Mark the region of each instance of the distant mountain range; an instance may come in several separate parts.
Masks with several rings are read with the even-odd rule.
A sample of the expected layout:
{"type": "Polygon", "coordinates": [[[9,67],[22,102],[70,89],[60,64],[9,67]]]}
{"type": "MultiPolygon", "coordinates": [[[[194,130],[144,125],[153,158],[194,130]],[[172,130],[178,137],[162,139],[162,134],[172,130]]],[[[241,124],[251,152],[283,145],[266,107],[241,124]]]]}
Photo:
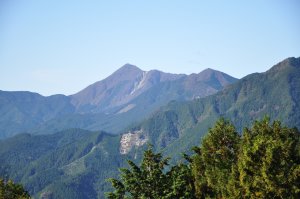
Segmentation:
{"type": "Polygon", "coordinates": [[[39,133],[53,133],[65,129],[77,127],[92,130],[105,130],[111,133],[118,133],[124,128],[133,122],[138,122],[145,118],[160,107],[167,104],[170,100],[190,100],[196,98],[203,97],[215,93],[230,84],[236,81],[237,79],[218,71],[207,69],[198,74],[193,74],[189,75],[165,73],[157,70],[143,71],[137,67],[129,64],[126,64],[104,80],[94,83],[76,94],[68,96],[60,95],[55,95],[47,97],[42,96],[36,93],[26,92],[14,92],[0,91],[0,113],[2,116],[0,119],[0,139],[14,135],[22,132],[39,133]]]}
{"type": "MultiPolygon", "coordinates": [[[[243,127],[248,126],[255,120],[269,115],[271,120],[279,119],[285,125],[300,128],[300,58],[289,58],[277,64],[264,73],[257,73],[251,74],[227,86],[217,93],[201,98],[190,95],[191,101],[173,101],[161,107],[144,120],[122,131],[121,135],[112,135],[101,131],[94,132],[78,129],[71,129],[62,131],[49,135],[38,135],[22,134],[0,141],[0,176],[7,176],[24,184],[31,194],[39,198],[51,199],[58,198],[104,198],[104,192],[109,190],[109,184],[104,180],[108,177],[116,177],[119,167],[123,167],[127,158],[138,161],[142,150],[146,147],[146,143],[152,143],[156,150],[163,151],[164,155],[171,156],[173,161],[180,159],[179,154],[189,151],[192,146],[199,145],[201,138],[220,116],[231,120],[240,132],[243,127]]],[[[190,78],[195,75],[203,81],[200,74],[180,77],[172,83],[160,83],[160,88],[173,88],[173,83],[182,81],[179,85],[184,85],[189,81],[197,81],[190,78]]],[[[151,95],[146,93],[150,92],[155,86],[146,91],[134,100],[125,103],[124,108],[129,103],[138,104],[138,99],[148,99],[151,95]]],[[[207,70],[203,74],[213,74],[217,79],[215,71],[207,70]]],[[[119,115],[124,113],[117,113],[122,109],[116,109],[111,115],[119,115]]],[[[83,110],[72,105],[74,112],[83,110]]],[[[209,79],[214,79],[209,75],[203,75],[209,79]]],[[[220,82],[219,88],[224,87],[220,82]]],[[[99,110],[95,106],[92,110],[99,110]]],[[[61,108],[60,110],[69,111],[61,108]]],[[[133,91],[129,90],[129,94],[133,91]]]]}

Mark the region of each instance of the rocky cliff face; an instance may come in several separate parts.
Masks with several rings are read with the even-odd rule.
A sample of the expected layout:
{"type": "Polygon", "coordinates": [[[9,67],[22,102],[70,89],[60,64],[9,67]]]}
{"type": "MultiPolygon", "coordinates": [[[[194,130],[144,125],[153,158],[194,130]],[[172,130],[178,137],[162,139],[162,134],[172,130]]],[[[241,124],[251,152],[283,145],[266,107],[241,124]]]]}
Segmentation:
{"type": "Polygon", "coordinates": [[[143,136],[143,131],[141,130],[137,131],[129,132],[127,133],[122,135],[120,143],[120,153],[122,154],[126,154],[130,152],[134,147],[139,147],[147,143],[148,139],[149,138],[144,135],[143,136]]]}

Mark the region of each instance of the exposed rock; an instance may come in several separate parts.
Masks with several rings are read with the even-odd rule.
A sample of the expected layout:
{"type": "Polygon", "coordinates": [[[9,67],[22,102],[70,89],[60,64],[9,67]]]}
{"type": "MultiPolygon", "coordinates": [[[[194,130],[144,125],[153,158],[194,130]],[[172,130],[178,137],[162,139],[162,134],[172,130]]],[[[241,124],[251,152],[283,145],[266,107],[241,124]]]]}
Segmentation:
{"type": "Polygon", "coordinates": [[[130,104],[120,110],[117,114],[125,113],[126,112],[130,110],[136,106],[135,104],[130,104]]]}
{"type": "Polygon", "coordinates": [[[148,137],[145,137],[142,130],[137,130],[139,131],[135,131],[127,133],[122,135],[120,143],[120,152],[121,154],[125,154],[129,153],[132,149],[134,147],[139,147],[143,145],[148,141],[148,137]]]}

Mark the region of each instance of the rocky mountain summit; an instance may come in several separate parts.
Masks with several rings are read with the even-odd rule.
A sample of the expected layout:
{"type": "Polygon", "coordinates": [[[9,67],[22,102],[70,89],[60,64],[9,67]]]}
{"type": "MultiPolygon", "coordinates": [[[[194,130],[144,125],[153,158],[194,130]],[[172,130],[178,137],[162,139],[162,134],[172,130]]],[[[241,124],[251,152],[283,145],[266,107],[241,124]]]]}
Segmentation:
{"type": "Polygon", "coordinates": [[[123,105],[129,102],[146,91],[150,88],[160,83],[168,81],[173,81],[179,79],[185,75],[180,75],[161,72],[156,70],[147,71],[143,71],[137,67],[129,64],[125,64],[124,66],[119,69],[111,75],[105,79],[97,82],[91,85],[79,92],[75,94],[70,96],[72,104],[76,107],[78,112],[100,112],[115,108],[123,105]]]}

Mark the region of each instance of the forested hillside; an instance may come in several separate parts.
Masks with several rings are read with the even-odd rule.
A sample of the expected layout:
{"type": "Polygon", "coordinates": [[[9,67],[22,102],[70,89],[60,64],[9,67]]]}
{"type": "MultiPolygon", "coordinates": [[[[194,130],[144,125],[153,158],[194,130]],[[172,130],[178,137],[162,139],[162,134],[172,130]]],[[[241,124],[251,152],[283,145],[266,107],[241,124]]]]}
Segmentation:
{"type": "MultiPolygon", "coordinates": [[[[249,75],[216,94],[200,99],[195,99],[191,101],[173,101],[153,114],[147,119],[142,122],[126,128],[121,135],[112,135],[99,131],[93,132],[85,130],[73,129],[58,132],[51,135],[37,135],[23,134],[4,140],[0,140],[0,156],[1,166],[0,171],[1,177],[5,176],[23,184],[31,195],[47,198],[104,198],[104,193],[110,190],[110,184],[104,180],[109,177],[116,178],[118,173],[118,168],[126,166],[126,159],[131,159],[137,166],[142,158],[143,150],[147,148],[147,143],[152,143],[154,153],[162,151],[162,157],[172,157],[169,161],[172,165],[177,165],[178,161],[182,160],[181,153],[192,154],[191,148],[202,143],[204,148],[206,138],[203,138],[219,118],[223,117],[230,120],[235,128],[234,134],[238,140],[238,157],[233,156],[237,170],[232,170],[231,165],[227,165],[224,172],[220,171],[221,176],[228,172],[232,172],[228,176],[240,175],[240,182],[224,179],[219,182],[211,176],[206,176],[204,180],[206,184],[200,184],[195,187],[195,191],[204,189],[211,190],[212,196],[222,197],[229,194],[249,193],[258,197],[270,192],[276,195],[274,186],[271,191],[259,184],[265,190],[254,193],[248,191],[256,186],[248,183],[250,181],[258,182],[251,178],[243,180],[245,162],[238,163],[238,159],[242,156],[246,158],[251,153],[256,154],[255,158],[259,159],[261,154],[271,155],[261,157],[268,158],[275,158],[271,154],[284,153],[281,157],[285,158],[283,145],[293,142],[293,148],[297,145],[298,134],[292,127],[300,127],[299,107],[300,95],[300,58],[288,58],[263,73],[257,73],[249,75]],[[225,193],[220,187],[221,182],[234,184],[235,189],[225,193]],[[277,151],[276,136],[272,137],[271,131],[277,133],[278,128],[283,134],[279,139],[277,151]],[[270,116],[270,122],[253,123],[266,115],[270,116]],[[274,149],[272,143],[264,145],[269,140],[274,140],[275,147],[274,149]],[[275,119],[281,121],[282,129],[278,123],[272,124],[275,119]],[[249,134],[252,141],[240,136],[249,134]],[[248,151],[240,145],[246,146],[252,151],[248,151]],[[250,132],[242,130],[247,126],[250,132]],[[291,136],[289,141],[287,135],[291,136]]],[[[270,162],[260,162],[256,168],[255,164],[250,172],[259,171],[257,179],[264,180],[269,183],[262,169],[267,169],[268,164],[273,165],[281,159],[270,162]]],[[[295,158],[288,152],[286,158],[292,158],[291,165],[298,165],[297,161],[299,149],[295,148],[295,158]]],[[[182,167],[176,167],[174,172],[179,170],[186,174],[188,165],[182,167]]],[[[198,150],[192,158],[199,156],[209,162],[209,157],[200,155],[198,150]]],[[[297,180],[297,168],[288,180],[297,180]]],[[[179,184],[186,182],[179,177],[170,174],[172,179],[179,179],[179,184]]],[[[286,184],[279,184],[276,189],[284,194],[286,193],[280,188],[286,184]]],[[[176,186],[167,192],[172,196],[174,190],[178,191],[176,186]]],[[[297,189],[289,187],[292,193],[298,194],[297,189]]],[[[212,167],[206,172],[215,173],[212,167]]],[[[283,160],[282,167],[288,166],[283,160]]],[[[276,183],[281,176],[276,176],[276,183]]],[[[274,181],[270,181],[271,188],[274,181]]],[[[215,154],[216,159],[220,154],[215,154]]],[[[214,142],[218,143],[218,138],[214,142]]]]}
{"type": "Polygon", "coordinates": [[[47,198],[97,198],[98,195],[108,189],[108,185],[104,180],[111,176],[115,176],[117,168],[123,165],[124,158],[119,153],[118,147],[119,145],[119,136],[114,136],[101,132],[93,132],[77,129],[72,129],[50,135],[38,135],[34,136],[27,134],[21,134],[0,142],[0,157],[1,167],[0,165],[1,176],[11,178],[18,182],[22,183],[32,196],[37,196],[47,198]]]}
{"type": "Polygon", "coordinates": [[[191,145],[197,145],[199,141],[205,134],[208,128],[211,127],[218,118],[223,117],[230,119],[240,133],[244,127],[249,126],[253,121],[266,115],[270,116],[270,120],[280,120],[284,124],[292,127],[294,126],[300,128],[300,110],[299,106],[300,98],[300,58],[289,58],[274,66],[269,70],[264,73],[256,73],[247,76],[214,95],[208,97],[187,102],[172,102],[157,112],[151,117],[140,124],[133,127],[131,131],[143,132],[143,134],[152,143],[160,149],[164,149],[167,154],[177,153],[181,150],[189,150],[191,145]]]}
{"type": "Polygon", "coordinates": [[[184,155],[187,163],[180,163],[170,166],[168,158],[164,158],[161,153],[155,153],[151,147],[145,151],[140,166],[129,160],[128,162],[129,168],[120,169],[121,173],[119,179],[109,178],[115,190],[107,194],[109,199],[130,198],[155,198],[160,199],[187,198],[191,199],[210,198],[300,198],[300,132],[295,128],[289,128],[282,126],[278,120],[270,123],[268,117],[260,121],[255,121],[250,128],[244,128],[242,136],[238,133],[233,125],[229,122],[223,119],[218,120],[214,127],[209,129],[208,133],[203,139],[200,146],[193,148],[195,154],[190,156],[184,155]]]}

